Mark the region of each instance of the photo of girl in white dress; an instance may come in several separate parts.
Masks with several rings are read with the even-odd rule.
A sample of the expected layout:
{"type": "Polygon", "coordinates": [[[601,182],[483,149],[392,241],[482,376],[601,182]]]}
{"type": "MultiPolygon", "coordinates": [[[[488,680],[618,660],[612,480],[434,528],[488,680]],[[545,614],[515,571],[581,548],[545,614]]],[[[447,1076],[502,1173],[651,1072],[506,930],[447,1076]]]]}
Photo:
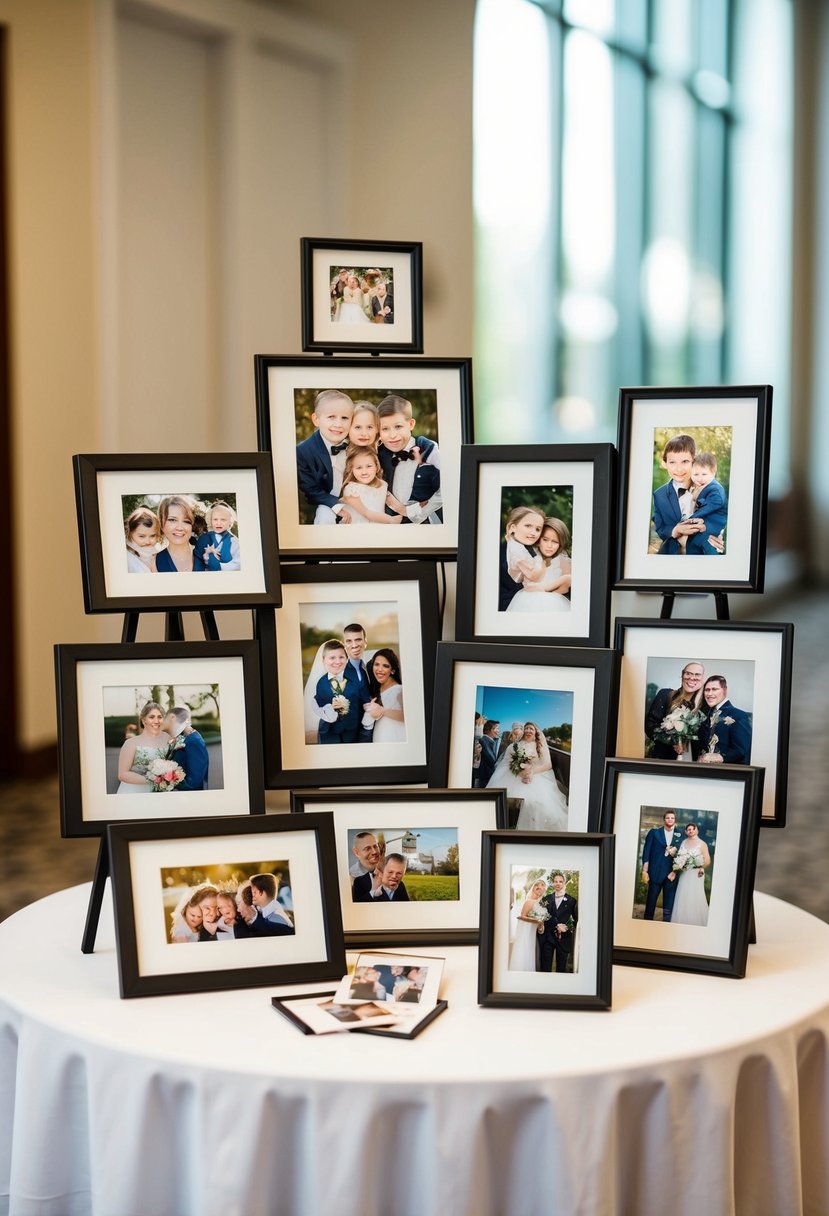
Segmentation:
{"type": "Polygon", "coordinates": [[[387,514],[385,509],[389,488],[382,475],[382,470],[376,450],[370,446],[348,447],[340,501],[348,507],[351,525],[372,523],[400,524],[403,518],[398,514],[387,514]]]}
{"type": "Polygon", "coordinates": [[[572,576],[571,543],[574,487],[566,486],[506,486],[501,489],[500,500],[501,535],[499,565],[498,612],[569,614],[572,576]]]}

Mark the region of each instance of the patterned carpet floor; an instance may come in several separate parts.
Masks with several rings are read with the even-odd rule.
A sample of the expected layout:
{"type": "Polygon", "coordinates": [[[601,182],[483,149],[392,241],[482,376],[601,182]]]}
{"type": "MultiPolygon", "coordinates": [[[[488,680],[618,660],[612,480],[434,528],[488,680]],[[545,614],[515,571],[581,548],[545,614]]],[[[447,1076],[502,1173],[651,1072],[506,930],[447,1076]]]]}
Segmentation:
{"type": "MultiPolygon", "coordinates": [[[[825,808],[829,779],[829,647],[826,636],[829,617],[829,590],[801,593],[791,599],[774,601],[756,615],[756,619],[795,622],[795,639],[787,826],[784,830],[762,829],[756,885],[757,889],[782,898],[829,922],[829,883],[825,879],[829,860],[829,817],[825,808]]],[[[51,777],[41,780],[0,785],[0,856],[3,860],[4,879],[0,887],[0,920],[32,901],[63,888],[92,879],[98,840],[62,840],[60,836],[58,778],[51,777]]],[[[284,796],[268,795],[269,811],[284,804],[284,796]]]]}

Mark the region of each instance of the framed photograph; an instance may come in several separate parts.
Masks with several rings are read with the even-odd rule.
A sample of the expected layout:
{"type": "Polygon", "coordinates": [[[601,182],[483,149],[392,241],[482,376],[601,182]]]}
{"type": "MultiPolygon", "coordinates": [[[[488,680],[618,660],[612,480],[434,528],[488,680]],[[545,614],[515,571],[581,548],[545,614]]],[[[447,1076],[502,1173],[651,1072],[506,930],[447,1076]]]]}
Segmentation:
{"type": "Polygon", "coordinates": [[[761,816],[764,826],[785,826],[794,626],[789,623],[617,619],[616,646],[622,657],[616,752],[619,756],[694,763],[695,769],[725,764],[762,765],[766,770],[761,816]]]}
{"type": "Polygon", "coordinates": [[[200,818],[264,813],[259,653],[256,641],[58,645],[55,653],[62,836],[101,836],[109,823],[142,819],[200,818]]]}
{"type": "Polygon", "coordinates": [[[333,813],[339,888],[347,947],[447,945],[478,944],[479,934],[481,831],[508,827],[506,795],[503,790],[412,790],[311,791],[291,794],[291,810],[297,812],[324,810],[333,813]]]}
{"type": "Polygon", "coordinates": [[[293,997],[272,997],[272,1005],[305,1034],[325,1034],[340,1031],[371,1034],[412,1040],[449,1006],[447,1000],[440,1000],[433,1007],[422,1010],[417,1005],[401,1002],[389,1006],[373,1002],[360,1005],[340,1005],[333,1000],[335,992],[311,993],[293,997]]]}
{"type": "Polygon", "coordinates": [[[762,591],[764,582],[772,391],[769,385],[732,387],[624,388],[620,390],[618,439],[620,470],[619,522],[615,586],[619,589],[673,591],[697,589],[711,591],[762,591]]]}
{"type": "Polygon", "coordinates": [[[613,753],[618,672],[617,657],[613,650],[495,645],[483,643],[439,643],[436,671],[435,708],[429,758],[429,786],[507,790],[509,828],[533,831],[587,831],[597,824],[605,756],[613,753]]]}
{"type": "Polygon", "coordinates": [[[274,612],[263,610],[258,614],[264,708],[266,785],[270,788],[319,787],[321,783],[339,786],[418,783],[426,780],[426,742],[431,716],[434,666],[439,627],[436,572],[433,563],[379,563],[286,567],[283,571],[283,606],[274,612]]]}
{"type": "Polygon", "coordinates": [[[461,501],[467,506],[467,519],[458,542],[458,584],[466,592],[457,599],[455,634],[458,640],[503,641],[533,645],[545,644],[607,646],[610,593],[610,510],[613,499],[614,447],[606,445],[463,446],[461,453],[461,501]]]}
{"type": "Polygon", "coordinates": [[[730,765],[692,767],[665,762],[610,759],[607,763],[601,828],[616,835],[617,847],[614,904],[614,962],[738,977],[745,975],[763,783],[763,769],[730,765]]]}
{"type": "Polygon", "coordinates": [[[481,1005],[537,1008],[610,1009],[612,983],[612,900],[614,837],[592,833],[567,833],[484,832],[482,844],[481,939],[479,955],[478,1000],[481,1005]]]}
{"type": "Polygon", "coordinates": [[[308,351],[423,352],[422,283],[422,244],[418,242],[379,242],[301,238],[302,319],[302,350],[308,351]]]}
{"type": "Polygon", "coordinates": [[[260,453],[125,455],[76,455],[73,459],[85,607],[87,613],[252,607],[281,602],[273,485],[268,457],[260,453]]]}
{"type": "Polygon", "coordinates": [[[301,819],[273,815],[257,820],[232,818],[207,821],[111,824],[108,829],[121,997],[132,997],[340,979],[346,966],[339,902],[336,896],[331,816],[320,814],[301,819]],[[195,944],[220,944],[217,951],[194,950],[195,944]]]}
{"type": "Polygon", "coordinates": [[[462,444],[472,442],[471,359],[426,360],[331,358],[256,355],[255,362],[259,446],[271,462],[282,555],[310,557],[321,555],[454,556],[458,545],[460,456],[462,444]]]}

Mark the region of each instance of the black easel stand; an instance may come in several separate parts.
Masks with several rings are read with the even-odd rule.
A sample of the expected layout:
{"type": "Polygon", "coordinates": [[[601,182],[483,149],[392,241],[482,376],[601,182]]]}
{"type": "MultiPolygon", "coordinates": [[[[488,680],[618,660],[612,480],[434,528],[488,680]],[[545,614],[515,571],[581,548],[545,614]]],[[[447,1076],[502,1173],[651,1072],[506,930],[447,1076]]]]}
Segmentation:
{"type": "MultiPolygon", "coordinates": [[[[165,641],[185,641],[182,615],[180,611],[174,611],[165,613],[165,641]]],[[[136,641],[140,612],[127,612],[124,618],[121,639],[122,643],[130,644],[136,641]]],[[[220,639],[214,613],[211,609],[199,612],[205,641],[219,641],[220,639]]]]}
{"type": "Polygon", "coordinates": [[[82,953],[88,954],[93,953],[107,876],[110,876],[110,863],[108,842],[105,830],[101,835],[99,848],[88,906],[81,947],[82,953]]]}
{"type": "MultiPolygon", "coordinates": [[[[727,594],[723,592],[713,592],[715,605],[716,619],[725,621],[730,620],[730,614],[727,594]]],[[[676,592],[664,592],[660,614],[660,619],[671,619],[676,596],[676,592]]]]}

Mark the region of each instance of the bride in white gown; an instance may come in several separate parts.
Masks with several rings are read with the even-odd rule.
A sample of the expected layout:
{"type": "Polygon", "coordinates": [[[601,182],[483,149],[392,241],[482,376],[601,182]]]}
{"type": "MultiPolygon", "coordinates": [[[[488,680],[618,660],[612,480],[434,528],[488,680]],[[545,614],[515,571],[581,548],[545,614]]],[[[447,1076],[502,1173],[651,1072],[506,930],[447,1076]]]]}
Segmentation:
{"type": "Polygon", "coordinates": [[[366,706],[366,713],[375,719],[373,731],[373,743],[406,742],[406,731],[404,719],[403,698],[399,659],[392,649],[384,647],[376,651],[369,665],[369,680],[374,699],[366,706]]]}
{"type": "MultiPolygon", "coordinates": [[[[364,294],[356,276],[352,275],[348,279],[347,285],[344,289],[338,319],[341,323],[371,323],[364,307],[364,294]]],[[[369,297],[367,292],[365,298],[369,297]]]]}
{"type": "Polygon", "coordinates": [[[499,758],[487,787],[506,789],[508,798],[522,799],[522,803],[516,826],[516,830],[554,831],[567,829],[568,819],[567,803],[557,784],[546,738],[534,723],[528,721],[522,729],[520,723],[514,726],[505,750],[499,758]]]}
{"type": "Polygon", "coordinates": [[[548,919],[548,915],[539,902],[546,891],[546,882],[539,878],[532,886],[522,907],[516,918],[516,930],[509,957],[509,969],[516,971],[536,971],[538,925],[548,919]]]}
{"type": "Polygon", "coordinates": [[[674,870],[678,873],[676,894],[673,907],[672,922],[700,926],[707,926],[709,909],[705,893],[705,871],[712,863],[707,845],[699,838],[697,823],[688,823],[685,828],[685,839],[680,846],[674,861],[674,870]]]}

